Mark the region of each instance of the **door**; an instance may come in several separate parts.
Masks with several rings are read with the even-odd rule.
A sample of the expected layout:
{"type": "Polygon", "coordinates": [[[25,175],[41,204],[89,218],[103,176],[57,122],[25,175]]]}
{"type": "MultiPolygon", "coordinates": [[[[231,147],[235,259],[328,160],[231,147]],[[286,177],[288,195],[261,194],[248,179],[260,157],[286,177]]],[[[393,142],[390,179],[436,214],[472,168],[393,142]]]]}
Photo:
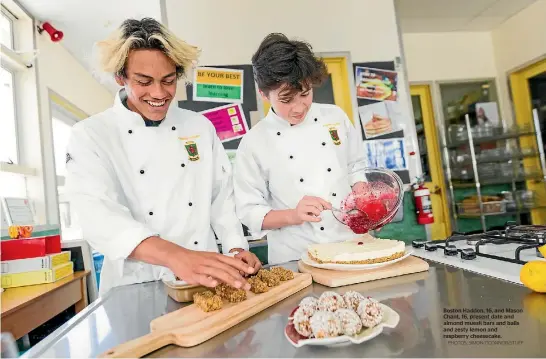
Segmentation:
{"type": "MultiPolygon", "coordinates": [[[[341,56],[339,57],[324,57],[323,59],[327,67],[328,73],[328,77],[321,87],[314,89],[314,97],[313,101],[318,103],[335,104],[344,110],[350,120],[354,123],[353,112],[353,107],[350,83],[349,82],[349,75],[347,58],[341,56]]],[[[269,111],[270,104],[266,101],[264,101],[264,115],[269,111]]]]}
{"type": "Polygon", "coordinates": [[[434,240],[444,239],[451,234],[451,227],[449,218],[449,208],[447,202],[445,181],[442,167],[440,146],[438,140],[437,128],[436,128],[429,85],[415,85],[410,87],[412,103],[420,152],[420,156],[426,187],[430,189],[431,195],[432,209],[435,220],[431,227],[431,238],[434,240]]]}
{"type": "Polygon", "coordinates": [[[546,58],[510,75],[510,82],[516,123],[523,128],[529,128],[533,129],[541,135],[542,145],[540,149],[536,136],[524,136],[519,139],[521,148],[534,150],[540,156],[524,158],[523,163],[524,169],[532,173],[540,170],[544,176],[544,180],[527,180],[526,185],[527,189],[534,192],[535,202],[536,206],[531,210],[531,220],[532,224],[542,224],[546,223],[546,209],[544,205],[546,202],[546,161],[544,152],[546,151],[545,143],[546,125],[546,58]],[[538,128],[534,125],[533,114],[533,109],[537,110],[538,118],[538,128]]]}

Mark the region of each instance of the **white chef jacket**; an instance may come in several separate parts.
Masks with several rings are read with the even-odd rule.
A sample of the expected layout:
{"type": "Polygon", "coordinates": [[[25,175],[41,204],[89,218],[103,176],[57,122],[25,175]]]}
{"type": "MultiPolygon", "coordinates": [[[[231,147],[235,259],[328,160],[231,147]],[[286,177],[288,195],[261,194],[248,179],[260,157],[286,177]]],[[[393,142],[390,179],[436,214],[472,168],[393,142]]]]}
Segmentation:
{"type": "Polygon", "coordinates": [[[158,127],[146,127],[143,118],[125,107],[119,97],[124,95],[123,89],[116,95],[113,107],[78,123],[73,128],[67,151],[67,193],[71,205],[75,210],[85,238],[93,248],[104,254],[100,291],[101,295],[114,286],[157,280],[166,274],[172,277],[172,272],[165,268],[130,259],[129,255],[144,239],[156,235],[192,250],[218,252],[215,233],[221,241],[224,254],[235,248],[249,249],[243,234],[242,226],[235,213],[231,164],[211,122],[205,117],[194,112],[178,108],[173,101],[163,122],[158,127]],[[192,147],[198,153],[191,153],[192,147]]]}
{"type": "Polygon", "coordinates": [[[294,209],[305,195],[320,197],[339,207],[341,201],[350,191],[350,186],[345,180],[349,172],[365,167],[365,162],[362,143],[355,128],[342,109],[334,105],[313,103],[303,122],[293,126],[275,114],[273,110],[247,133],[240,143],[236,156],[234,168],[234,189],[237,215],[255,238],[261,238],[267,235],[268,249],[268,263],[275,264],[299,259],[310,244],[342,241],[353,239],[357,236],[334,217],[332,211],[326,210],[321,212],[321,222],[305,222],[301,225],[289,226],[273,230],[262,230],[263,219],[270,210],[294,209]],[[338,140],[334,139],[337,132],[338,140]]]}

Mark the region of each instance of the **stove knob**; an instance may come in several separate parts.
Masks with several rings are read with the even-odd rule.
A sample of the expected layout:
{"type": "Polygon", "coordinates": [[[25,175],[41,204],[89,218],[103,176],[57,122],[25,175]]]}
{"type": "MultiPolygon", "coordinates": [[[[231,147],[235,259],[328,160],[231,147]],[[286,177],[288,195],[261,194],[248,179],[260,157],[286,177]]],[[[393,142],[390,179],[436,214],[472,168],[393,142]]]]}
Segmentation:
{"type": "Polygon", "coordinates": [[[461,258],[467,260],[475,259],[476,257],[476,253],[473,249],[469,248],[466,248],[461,250],[461,258]]]}
{"type": "Polygon", "coordinates": [[[427,242],[424,244],[425,250],[430,251],[436,251],[438,248],[437,244],[432,242],[427,242]]]}
{"type": "Polygon", "coordinates": [[[456,246],[452,245],[447,245],[444,249],[444,254],[450,256],[455,256],[458,254],[458,250],[457,250],[456,246]]]}
{"type": "Polygon", "coordinates": [[[425,240],[413,240],[412,242],[412,246],[415,248],[420,248],[424,247],[425,243],[427,243],[427,241],[425,240]]]}

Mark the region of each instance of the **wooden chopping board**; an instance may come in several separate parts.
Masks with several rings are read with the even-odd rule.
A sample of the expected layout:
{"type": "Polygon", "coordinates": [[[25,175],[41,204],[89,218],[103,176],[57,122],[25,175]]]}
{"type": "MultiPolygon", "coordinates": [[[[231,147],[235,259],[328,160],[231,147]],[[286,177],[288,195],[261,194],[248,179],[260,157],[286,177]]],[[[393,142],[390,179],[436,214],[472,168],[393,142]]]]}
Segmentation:
{"type": "Polygon", "coordinates": [[[294,279],[284,282],[277,286],[269,289],[267,293],[257,294],[247,291],[247,300],[237,303],[230,303],[224,300],[223,307],[219,310],[205,313],[194,304],[185,307],[157,318],[151,322],[151,333],[147,335],[119,345],[104,353],[99,357],[114,358],[141,357],[172,343],[182,347],[191,347],[197,345],[234,326],[246,319],[275,304],[312,284],[312,278],[310,274],[302,273],[294,273],[294,279]]]}
{"type": "Polygon", "coordinates": [[[390,265],[370,270],[352,271],[340,271],[323,269],[317,268],[307,265],[302,261],[298,261],[299,272],[311,274],[314,281],[320,284],[330,287],[337,287],[366,282],[387,278],[425,271],[429,270],[429,264],[425,261],[419,258],[413,256],[409,256],[403,260],[390,265]]]}

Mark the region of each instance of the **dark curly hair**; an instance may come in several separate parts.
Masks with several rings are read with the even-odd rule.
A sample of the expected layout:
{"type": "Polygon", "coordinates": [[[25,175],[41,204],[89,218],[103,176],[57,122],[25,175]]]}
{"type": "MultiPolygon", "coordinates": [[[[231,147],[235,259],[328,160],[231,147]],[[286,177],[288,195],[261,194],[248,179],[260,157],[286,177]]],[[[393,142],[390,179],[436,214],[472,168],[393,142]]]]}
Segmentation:
{"type": "Polygon", "coordinates": [[[311,45],[303,41],[289,40],[284,34],[276,33],[271,33],[264,38],[259,47],[252,57],[252,62],[255,80],[259,89],[267,95],[271,90],[275,90],[282,86],[286,88],[285,96],[292,96],[298,92],[304,91],[314,87],[320,86],[328,75],[327,69],[325,63],[314,55],[311,45]]]}

